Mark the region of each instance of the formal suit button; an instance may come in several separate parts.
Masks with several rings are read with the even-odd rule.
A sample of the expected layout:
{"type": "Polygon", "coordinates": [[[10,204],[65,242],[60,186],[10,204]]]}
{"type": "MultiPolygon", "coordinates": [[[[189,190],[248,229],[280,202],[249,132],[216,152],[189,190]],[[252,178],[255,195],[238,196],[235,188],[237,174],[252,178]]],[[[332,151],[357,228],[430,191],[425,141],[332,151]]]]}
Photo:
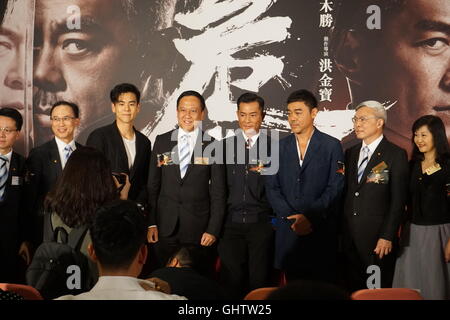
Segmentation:
{"type": "Polygon", "coordinates": [[[357,216],[357,213],[355,212],[352,214],[355,216],[357,216]]]}
{"type": "Polygon", "coordinates": [[[359,196],[359,192],[355,192],[355,196],[358,197],[359,196]]]}
{"type": "Polygon", "coordinates": [[[300,182],[300,179],[297,179],[297,182],[300,182]]]}

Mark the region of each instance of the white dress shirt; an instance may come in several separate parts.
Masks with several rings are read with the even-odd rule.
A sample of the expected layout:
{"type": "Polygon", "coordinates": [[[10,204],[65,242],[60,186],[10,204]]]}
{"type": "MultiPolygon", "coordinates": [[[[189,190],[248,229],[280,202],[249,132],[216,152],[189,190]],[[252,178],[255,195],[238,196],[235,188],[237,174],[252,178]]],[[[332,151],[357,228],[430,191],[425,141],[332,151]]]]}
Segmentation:
{"type": "Polygon", "coordinates": [[[302,159],[301,149],[299,143],[299,142],[296,136],[295,137],[297,148],[298,154],[300,165],[301,166],[302,166],[304,158],[305,158],[310,141],[314,133],[314,129],[309,139],[306,146],[304,155],[302,159]]]}
{"type": "Polygon", "coordinates": [[[1,156],[7,159],[6,166],[7,171],[9,174],[9,170],[11,162],[13,150],[10,151],[10,152],[5,155],[3,155],[1,156]]]}
{"type": "Polygon", "coordinates": [[[134,136],[131,140],[125,139],[127,138],[122,137],[126,151],[127,155],[128,163],[128,167],[131,168],[134,163],[135,158],[136,154],[136,134],[134,134],[134,136]]]}
{"type": "Polygon", "coordinates": [[[366,161],[369,162],[371,158],[371,157],[380,143],[383,138],[383,135],[382,135],[379,137],[371,143],[372,144],[366,145],[362,140],[362,145],[360,150],[358,162],[358,168],[361,163],[363,159],[363,154],[362,149],[366,146],[369,148],[368,160],[366,161]]]}
{"type": "Polygon", "coordinates": [[[250,140],[249,143],[250,148],[253,147],[253,146],[256,142],[260,134],[260,132],[257,133],[257,134],[250,137],[246,136],[244,131],[242,131],[243,136],[245,141],[247,142],[248,138],[250,140]]]}
{"type": "Polygon", "coordinates": [[[77,295],[68,295],[62,296],[54,300],[187,300],[187,298],[182,296],[166,294],[155,290],[146,290],[140,285],[143,284],[149,287],[154,287],[154,283],[149,281],[143,280],[137,278],[124,276],[101,276],[96,284],[90,291],[77,295]]]}
{"type": "MultiPolygon", "coordinates": [[[[195,128],[193,131],[189,132],[185,131],[180,127],[178,131],[178,135],[177,139],[178,143],[180,142],[182,137],[187,134],[188,136],[189,149],[190,153],[189,157],[191,157],[196,143],[199,132],[199,128],[195,128]]],[[[181,148],[178,148],[178,154],[179,158],[181,158],[180,151],[181,148]]]]}
{"type": "Polygon", "coordinates": [[[67,144],[55,136],[55,140],[57,145],[60,159],[63,170],[66,164],[65,153],[64,148],[68,145],[71,147],[72,151],[72,152],[76,150],[76,145],[74,140],[73,140],[68,144],[67,144]]]}

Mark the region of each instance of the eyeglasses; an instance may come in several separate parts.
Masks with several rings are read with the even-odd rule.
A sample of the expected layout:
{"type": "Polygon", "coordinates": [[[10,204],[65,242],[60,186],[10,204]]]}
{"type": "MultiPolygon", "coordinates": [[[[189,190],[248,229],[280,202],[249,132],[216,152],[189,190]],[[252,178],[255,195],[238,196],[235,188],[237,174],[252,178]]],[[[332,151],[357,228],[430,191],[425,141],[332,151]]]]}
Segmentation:
{"type": "Polygon", "coordinates": [[[17,129],[5,128],[0,128],[0,132],[2,132],[6,134],[7,135],[9,135],[17,131],[17,129]]]}
{"type": "Polygon", "coordinates": [[[368,120],[378,118],[374,116],[370,117],[356,117],[356,116],[352,118],[352,122],[355,123],[359,122],[366,123],[368,120]]]}
{"type": "Polygon", "coordinates": [[[74,119],[76,118],[74,117],[65,116],[63,117],[59,117],[53,116],[55,117],[51,117],[50,119],[55,122],[59,122],[61,121],[65,122],[69,122],[74,119]]]}

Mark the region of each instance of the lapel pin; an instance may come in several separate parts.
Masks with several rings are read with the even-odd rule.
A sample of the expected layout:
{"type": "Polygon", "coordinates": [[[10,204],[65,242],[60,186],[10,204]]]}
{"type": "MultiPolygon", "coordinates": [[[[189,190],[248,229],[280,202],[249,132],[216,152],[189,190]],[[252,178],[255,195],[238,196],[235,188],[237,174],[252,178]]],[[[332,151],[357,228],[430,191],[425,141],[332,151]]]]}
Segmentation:
{"type": "Polygon", "coordinates": [[[54,163],[58,163],[58,161],[57,160],[53,160],[54,163]]]}

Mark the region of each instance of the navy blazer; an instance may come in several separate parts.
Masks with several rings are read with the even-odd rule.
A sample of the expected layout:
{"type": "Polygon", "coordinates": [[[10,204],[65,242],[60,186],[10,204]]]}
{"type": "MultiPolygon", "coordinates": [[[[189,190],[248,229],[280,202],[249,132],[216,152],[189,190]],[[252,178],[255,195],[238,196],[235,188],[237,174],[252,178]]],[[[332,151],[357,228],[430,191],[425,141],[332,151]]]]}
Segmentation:
{"type": "Polygon", "coordinates": [[[310,141],[303,163],[301,167],[298,155],[296,137],[292,134],[281,140],[279,145],[280,163],[278,173],[266,179],[267,196],[277,217],[276,226],[276,243],[275,266],[282,269],[285,264],[285,256],[290,253],[302,238],[290,229],[291,223],[285,217],[295,214],[304,214],[312,224],[313,231],[311,235],[319,234],[328,221],[336,221],[336,216],[339,208],[339,204],[344,185],[344,157],[340,141],[315,129],[310,141]]]}

